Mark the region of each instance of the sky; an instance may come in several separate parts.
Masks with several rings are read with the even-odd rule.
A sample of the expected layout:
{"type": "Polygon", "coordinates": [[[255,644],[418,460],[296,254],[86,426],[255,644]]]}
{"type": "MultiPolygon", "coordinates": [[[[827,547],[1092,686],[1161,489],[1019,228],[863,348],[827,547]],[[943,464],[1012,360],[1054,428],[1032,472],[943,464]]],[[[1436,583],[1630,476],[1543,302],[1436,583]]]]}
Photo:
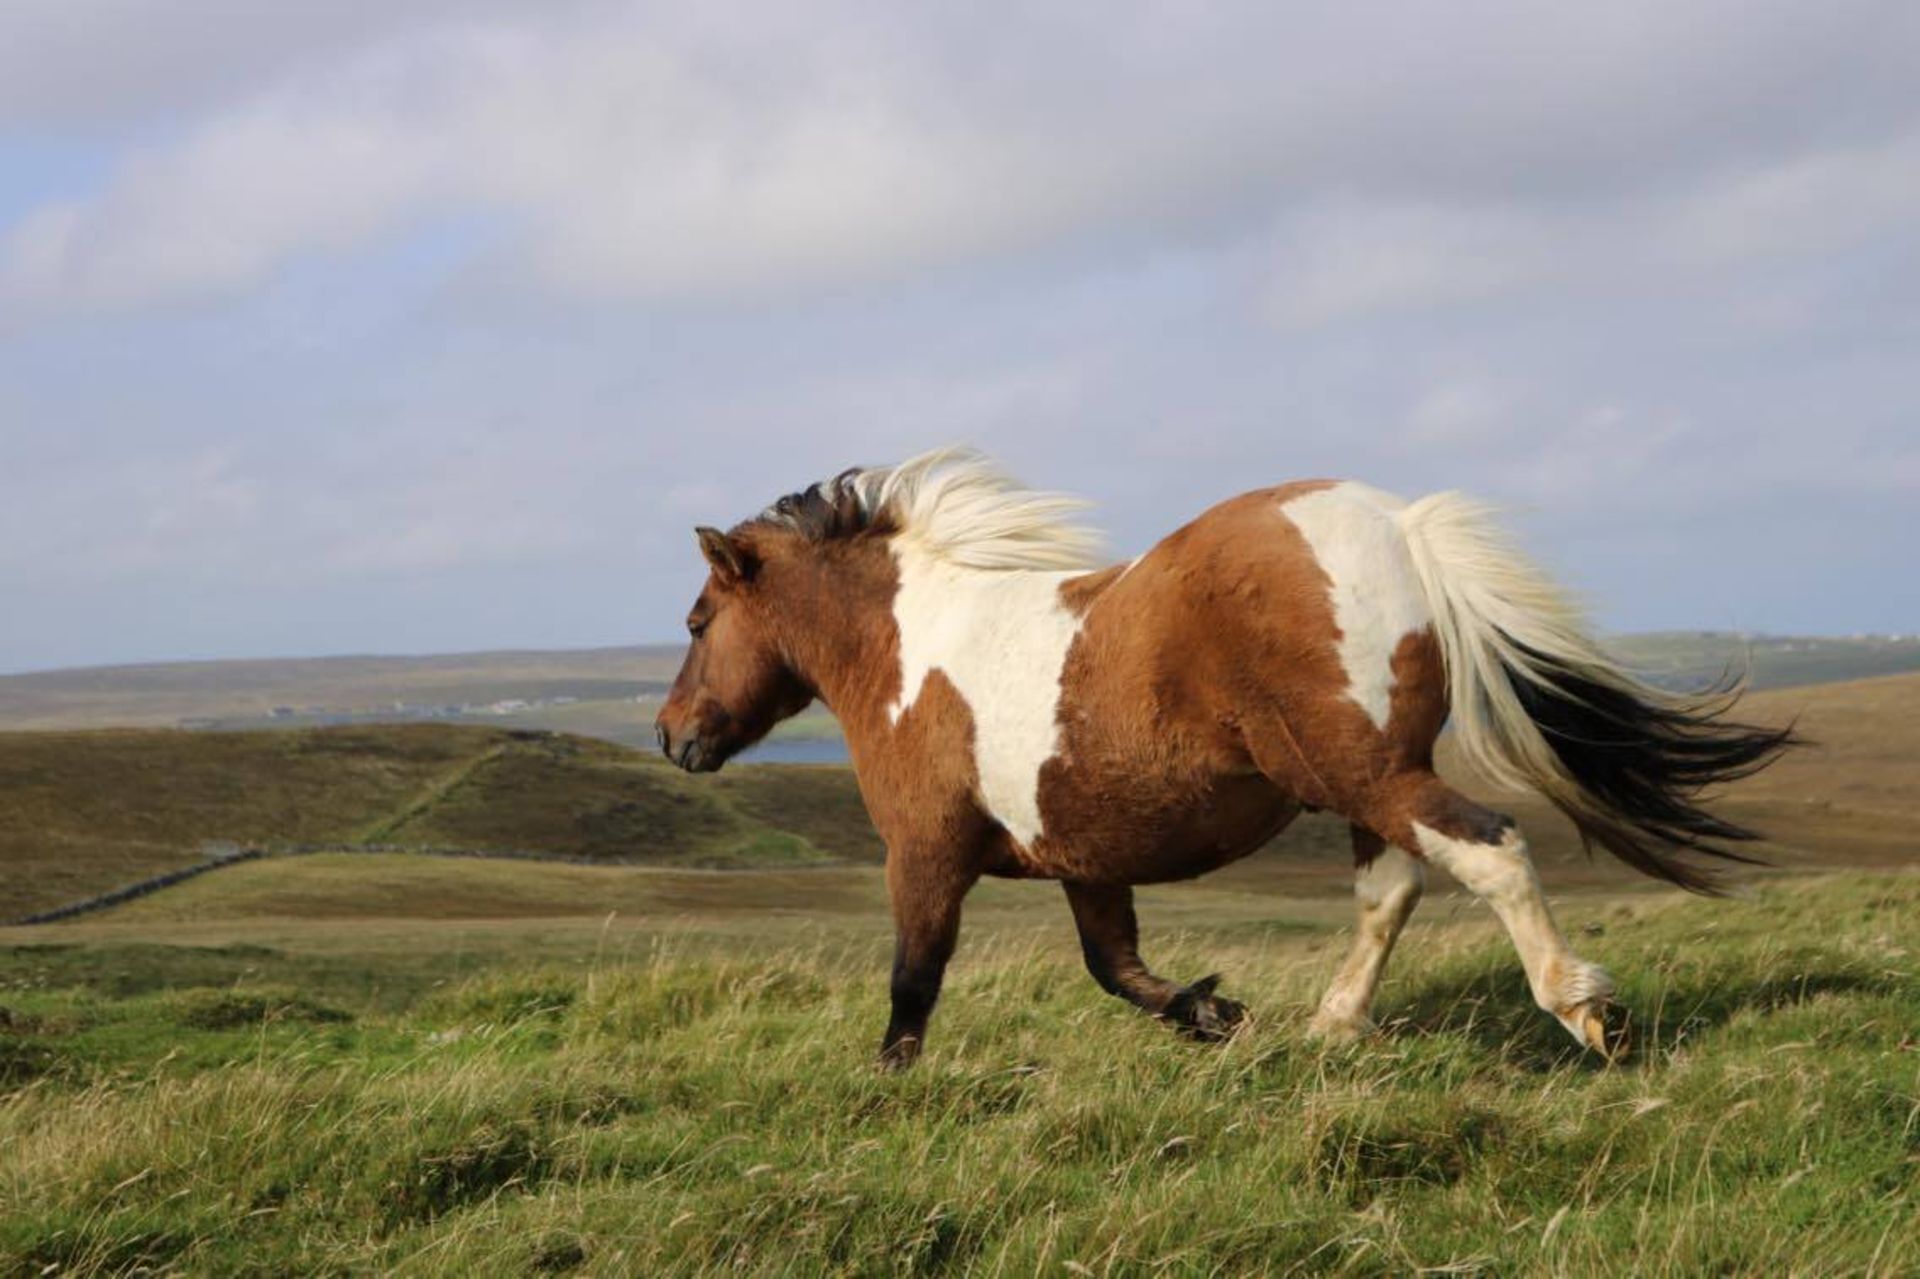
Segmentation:
{"type": "Polygon", "coordinates": [[[1352,476],[1408,495],[1460,487],[1505,507],[1524,544],[1581,593],[1604,628],[1843,633],[1920,630],[1920,5],[1886,2],[1238,4],[495,3],[490,0],[14,0],[0,9],[0,671],[141,660],[622,644],[673,639],[703,575],[690,529],[733,522],[816,477],[958,441],[980,446],[1033,485],[1086,495],[1117,556],[1132,555],[1223,496],[1300,477],[1352,476]]]}

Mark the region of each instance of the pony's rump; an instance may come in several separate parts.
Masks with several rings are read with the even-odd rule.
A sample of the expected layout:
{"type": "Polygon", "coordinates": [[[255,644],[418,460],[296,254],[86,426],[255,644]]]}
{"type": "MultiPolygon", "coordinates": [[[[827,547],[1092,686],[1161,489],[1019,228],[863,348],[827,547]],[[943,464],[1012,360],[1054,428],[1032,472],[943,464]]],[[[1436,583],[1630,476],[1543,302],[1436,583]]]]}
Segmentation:
{"type": "Polygon", "coordinates": [[[1642,872],[1697,892],[1718,892],[1713,875],[1683,859],[1685,850],[1738,861],[1756,860],[1720,845],[1758,840],[1758,833],[1707,812],[1698,801],[1703,788],[1756,773],[1796,740],[1791,730],[1754,727],[1723,720],[1741,690],[1732,680],[1696,696],[1677,695],[1639,681],[1593,639],[1580,611],[1560,588],[1509,543],[1484,507],[1457,494],[1443,493],[1412,503],[1397,516],[1429,604],[1447,673],[1451,720],[1464,759],[1494,784],[1537,788],[1571,819],[1589,845],[1596,843],[1642,872]]]}

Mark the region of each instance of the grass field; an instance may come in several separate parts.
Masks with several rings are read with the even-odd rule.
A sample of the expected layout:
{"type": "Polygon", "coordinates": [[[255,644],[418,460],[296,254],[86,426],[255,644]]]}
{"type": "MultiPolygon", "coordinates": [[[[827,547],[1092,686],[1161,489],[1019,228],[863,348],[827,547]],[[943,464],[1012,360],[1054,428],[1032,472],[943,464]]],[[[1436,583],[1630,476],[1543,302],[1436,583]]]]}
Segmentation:
{"type": "Polygon", "coordinates": [[[335,851],[245,862],[64,925],[0,929],[0,1273],[803,1274],[1912,1274],[1920,1269],[1920,864],[1912,834],[1920,797],[1920,675],[1759,694],[1749,714],[1799,723],[1818,744],[1730,792],[1722,807],[1771,831],[1776,870],[1742,872],[1735,900],[1693,900],[1587,858],[1537,801],[1512,799],[1577,948],[1613,969],[1638,1020],[1639,1052],[1616,1069],[1582,1056],[1531,1002],[1511,948],[1479,905],[1439,884],[1411,927],[1381,995],[1382,1035],[1347,1049],[1311,1045],[1303,1024],[1347,943],[1349,869],[1339,822],[1310,817],[1266,851],[1200,882],[1141,890],[1146,955],[1177,978],[1221,969],[1254,1023],[1230,1045],[1192,1046],[1099,992],[1081,969],[1067,908],[1054,885],[986,882],[969,899],[965,936],[924,1061],[899,1077],[874,1071],[891,939],[877,849],[844,769],[758,767],[694,779],[608,743],[442,725],[240,733],[120,732],[0,735],[0,898],[14,909],[97,890],[198,854],[206,840],[557,850],[601,865],[335,851]]]}
{"type": "Polygon", "coordinates": [[[1147,893],[1148,953],[1166,971],[1189,977],[1219,966],[1256,1015],[1251,1029],[1223,1048],[1192,1046],[1098,992],[1080,969],[1059,893],[1043,885],[988,884],[978,896],[926,1059],[906,1075],[880,1075],[868,1063],[884,1018],[885,925],[877,875],[860,869],[735,874],[438,862],[398,857],[256,863],[83,923],[0,935],[0,1272],[494,1273],[1236,1273],[1905,1274],[1920,1269],[1920,987],[1912,938],[1920,877],[1900,874],[1775,879],[1738,902],[1705,902],[1662,891],[1580,893],[1562,908],[1583,949],[1614,968],[1640,1018],[1641,1052],[1621,1069],[1580,1058],[1529,1001],[1510,950],[1477,906],[1442,895],[1422,909],[1382,994],[1386,1033],[1354,1048],[1320,1049],[1302,1039],[1304,1018],[1342,948],[1345,905],[1192,885],[1147,893]],[[398,876],[420,917],[368,912],[369,874],[398,876]]]}

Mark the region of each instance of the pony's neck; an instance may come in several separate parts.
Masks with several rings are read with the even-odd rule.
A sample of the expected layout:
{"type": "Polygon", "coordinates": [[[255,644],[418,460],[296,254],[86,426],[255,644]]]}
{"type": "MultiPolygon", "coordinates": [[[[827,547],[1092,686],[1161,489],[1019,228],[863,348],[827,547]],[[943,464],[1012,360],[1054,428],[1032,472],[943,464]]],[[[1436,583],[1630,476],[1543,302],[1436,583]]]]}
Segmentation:
{"type": "Polygon", "coordinates": [[[794,568],[783,595],[787,620],[783,643],[791,666],[851,734],[883,714],[898,688],[899,676],[897,638],[892,609],[899,580],[891,552],[883,542],[858,546],[826,546],[794,568]]]}

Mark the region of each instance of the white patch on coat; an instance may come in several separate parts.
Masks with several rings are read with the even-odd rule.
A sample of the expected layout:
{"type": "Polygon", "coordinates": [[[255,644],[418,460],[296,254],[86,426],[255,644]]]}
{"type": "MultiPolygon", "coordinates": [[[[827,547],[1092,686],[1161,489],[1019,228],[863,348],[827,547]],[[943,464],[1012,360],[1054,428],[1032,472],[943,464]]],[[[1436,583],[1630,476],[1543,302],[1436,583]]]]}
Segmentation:
{"type": "Polygon", "coordinates": [[[1385,729],[1389,720],[1394,677],[1391,658],[1404,637],[1431,624],[1431,613],[1395,515],[1406,503],[1392,495],[1358,483],[1346,482],[1285,500],[1281,509],[1307,541],[1330,584],[1330,595],[1340,636],[1337,648],[1348,682],[1345,694],[1365,711],[1377,728],[1385,729]]]}
{"type": "Polygon", "coordinates": [[[954,686],[971,711],[980,798],[987,811],[1025,848],[1043,833],[1038,791],[1041,767],[1059,750],[1057,715],[1064,663],[1081,621],[1061,602],[1060,586],[1079,572],[986,571],[964,567],[916,546],[910,537],[894,541],[900,582],[893,609],[900,638],[901,691],[890,712],[895,723],[914,705],[928,675],[938,668],[954,686]]]}

